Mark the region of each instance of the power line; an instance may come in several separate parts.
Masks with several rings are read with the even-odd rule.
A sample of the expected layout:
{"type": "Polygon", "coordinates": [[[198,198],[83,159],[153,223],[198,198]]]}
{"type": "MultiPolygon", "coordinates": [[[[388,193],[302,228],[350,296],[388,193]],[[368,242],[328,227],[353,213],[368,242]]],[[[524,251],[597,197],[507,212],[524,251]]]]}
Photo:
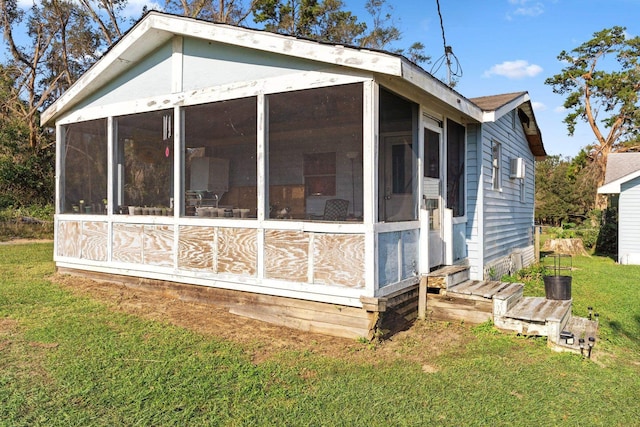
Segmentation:
{"type": "Polygon", "coordinates": [[[436,0],[438,14],[439,16],[443,42],[444,50],[444,54],[434,62],[431,70],[431,74],[436,74],[439,72],[443,65],[446,65],[447,71],[447,79],[446,83],[452,88],[455,84],[454,78],[461,78],[463,74],[461,65],[458,59],[454,54],[451,46],[447,45],[446,41],[444,25],[439,0],[436,0]]]}

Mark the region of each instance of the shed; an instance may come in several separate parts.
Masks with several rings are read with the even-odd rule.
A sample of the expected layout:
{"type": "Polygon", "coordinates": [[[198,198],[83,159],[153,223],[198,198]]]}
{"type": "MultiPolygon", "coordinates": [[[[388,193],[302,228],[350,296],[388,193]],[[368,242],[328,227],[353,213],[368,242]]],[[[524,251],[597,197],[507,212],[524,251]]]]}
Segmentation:
{"type": "Polygon", "coordinates": [[[381,313],[414,294],[421,275],[443,265],[468,264],[473,278],[482,279],[490,272],[503,274],[533,261],[534,162],[546,155],[528,93],[522,92],[469,100],[403,57],[385,52],[330,44],[150,11],[41,116],[44,125],[55,126],[57,136],[55,242],[54,261],[61,272],[146,284],[227,304],[234,312],[299,328],[346,336],[367,336],[378,327],[381,313]]]}
{"type": "Polygon", "coordinates": [[[640,265],[640,153],[632,153],[612,153],[608,155],[604,183],[598,190],[598,194],[607,194],[612,195],[611,202],[618,207],[618,263],[623,264],[631,264],[640,265]]]}

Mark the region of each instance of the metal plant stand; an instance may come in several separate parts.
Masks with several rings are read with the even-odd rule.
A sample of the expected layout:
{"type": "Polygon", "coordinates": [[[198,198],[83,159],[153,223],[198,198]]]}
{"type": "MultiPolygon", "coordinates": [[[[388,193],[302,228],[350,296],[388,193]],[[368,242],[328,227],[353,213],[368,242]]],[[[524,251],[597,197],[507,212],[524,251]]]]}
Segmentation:
{"type": "Polygon", "coordinates": [[[545,257],[543,263],[545,270],[553,274],[543,276],[545,288],[546,299],[553,300],[571,300],[572,268],[572,259],[571,255],[561,254],[553,254],[545,257]]]}

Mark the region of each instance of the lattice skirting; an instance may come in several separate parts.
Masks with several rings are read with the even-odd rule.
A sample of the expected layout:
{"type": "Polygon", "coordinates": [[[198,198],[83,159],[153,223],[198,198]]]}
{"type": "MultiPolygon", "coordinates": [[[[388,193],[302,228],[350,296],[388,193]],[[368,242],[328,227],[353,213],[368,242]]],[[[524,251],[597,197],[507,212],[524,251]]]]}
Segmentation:
{"type": "Polygon", "coordinates": [[[528,246],[530,247],[515,249],[510,255],[502,257],[487,264],[484,269],[483,276],[485,280],[499,280],[504,275],[510,275],[523,268],[527,267],[535,262],[535,251],[534,246],[528,246]]]}

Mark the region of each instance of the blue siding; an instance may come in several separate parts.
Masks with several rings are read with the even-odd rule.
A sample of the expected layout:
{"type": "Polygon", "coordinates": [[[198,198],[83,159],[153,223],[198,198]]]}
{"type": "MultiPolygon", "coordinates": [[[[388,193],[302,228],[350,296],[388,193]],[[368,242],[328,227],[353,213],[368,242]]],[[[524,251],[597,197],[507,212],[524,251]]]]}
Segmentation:
{"type": "Polygon", "coordinates": [[[380,288],[413,277],[417,274],[419,249],[419,230],[415,229],[395,232],[382,233],[378,235],[378,282],[380,288]]]}
{"type": "Polygon", "coordinates": [[[482,205],[484,222],[484,265],[496,259],[509,255],[514,249],[527,247],[532,244],[532,231],[534,211],[535,159],[531,152],[519,120],[513,120],[513,113],[509,113],[500,118],[497,122],[484,124],[482,136],[482,159],[484,166],[484,173],[482,177],[482,183],[484,187],[484,200],[482,205]],[[502,144],[502,157],[500,161],[500,172],[502,176],[502,187],[500,191],[492,190],[492,144],[494,140],[502,144]],[[521,179],[510,179],[510,159],[519,157],[525,160],[525,170],[524,201],[521,200],[521,179]]]}
{"type": "Polygon", "coordinates": [[[159,96],[171,93],[171,86],[172,66],[171,62],[172,52],[172,46],[169,42],[150,54],[141,61],[116,78],[112,80],[105,86],[79,105],[75,110],[87,106],[100,106],[127,101],[139,100],[146,97],[159,96]]]}
{"type": "Polygon", "coordinates": [[[621,191],[619,201],[619,243],[618,241],[619,262],[625,264],[640,264],[640,176],[621,185],[621,191]]]}
{"type": "MultiPolygon", "coordinates": [[[[465,233],[466,241],[466,252],[471,268],[471,274],[477,273],[478,260],[481,255],[480,251],[479,224],[481,217],[479,209],[479,200],[481,196],[479,186],[482,162],[479,158],[478,154],[481,135],[481,129],[480,125],[468,125],[467,130],[467,220],[465,233]]],[[[458,252],[458,234],[459,230],[454,230],[454,253],[458,252]]]]}
{"type": "Polygon", "coordinates": [[[316,71],[327,67],[322,64],[264,52],[196,39],[185,38],[183,51],[184,59],[183,90],[197,89],[239,82],[249,82],[264,78],[277,77],[299,71],[316,71]]]}

